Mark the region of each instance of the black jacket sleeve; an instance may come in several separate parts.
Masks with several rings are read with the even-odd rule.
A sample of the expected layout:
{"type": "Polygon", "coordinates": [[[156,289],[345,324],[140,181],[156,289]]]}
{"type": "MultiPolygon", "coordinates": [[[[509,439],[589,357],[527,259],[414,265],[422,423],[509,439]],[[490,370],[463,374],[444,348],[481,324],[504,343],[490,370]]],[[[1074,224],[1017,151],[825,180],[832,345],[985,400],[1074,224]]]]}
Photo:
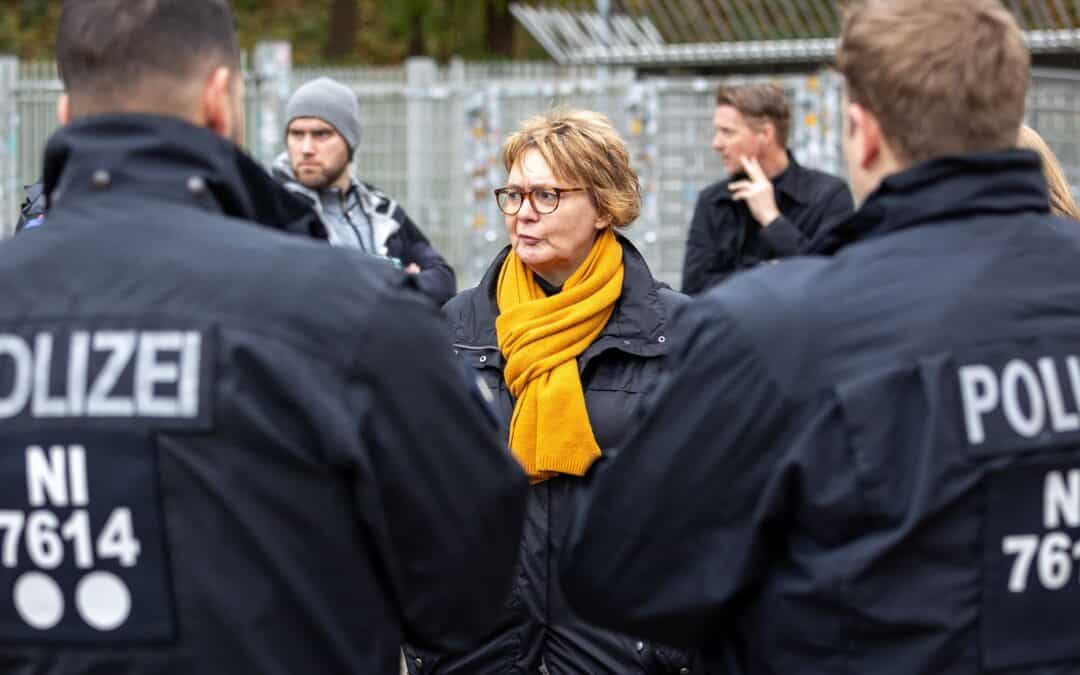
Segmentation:
{"type": "Polygon", "coordinates": [[[423,648],[452,651],[468,649],[491,629],[508,596],[519,548],[528,482],[522,469],[500,440],[493,417],[474,383],[450,351],[451,338],[438,308],[412,294],[401,303],[381,303],[379,318],[361,341],[363,360],[351,384],[352,410],[362,411],[361,436],[367,466],[357,471],[356,495],[362,519],[374,531],[384,574],[396,598],[408,642],[423,648]]]}
{"type": "Polygon", "coordinates": [[[691,222],[685,254],[682,284],[682,292],[689,295],[696,295],[718,283],[736,270],[736,251],[730,249],[730,244],[720,236],[715,207],[712,203],[709,189],[699,195],[691,222]]]}
{"type": "Polygon", "coordinates": [[[812,210],[804,221],[801,228],[782,215],[762,230],[762,237],[777,257],[786,257],[806,253],[809,243],[819,231],[843,220],[850,216],[854,209],[854,203],[849,189],[846,184],[838,182],[834,188],[824,195],[818,203],[813,205],[812,210]]]}
{"type": "Polygon", "coordinates": [[[417,283],[422,292],[429,297],[440,307],[456,294],[456,277],[453,269],[399,205],[392,216],[400,223],[399,230],[389,237],[386,243],[388,254],[392,257],[398,258],[404,266],[414,262],[422,270],[417,276],[417,283]]]}
{"type": "Polygon", "coordinates": [[[766,227],[762,228],[761,234],[762,238],[769,246],[776,257],[785,257],[795,255],[804,246],[808,239],[804,233],[785,216],[781,215],[766,227]]]}
{"type": "Polygon", "coordinates": [[[611,462],[599,463],[592,496],[578,518],[562,558],[563,584],[567,597],[584,618],[610,628],[676,645],[696,646],[725,634],[734,601],[754,582],[768,548],[763,541],[764,525],[771,513],[778,433],[790,407],[755,348],[742,335],[738,326],[711,295],[688,306],[678,314],[668,340],[675,346],[664,381],[644,402],[640,422],[611,462]]]}

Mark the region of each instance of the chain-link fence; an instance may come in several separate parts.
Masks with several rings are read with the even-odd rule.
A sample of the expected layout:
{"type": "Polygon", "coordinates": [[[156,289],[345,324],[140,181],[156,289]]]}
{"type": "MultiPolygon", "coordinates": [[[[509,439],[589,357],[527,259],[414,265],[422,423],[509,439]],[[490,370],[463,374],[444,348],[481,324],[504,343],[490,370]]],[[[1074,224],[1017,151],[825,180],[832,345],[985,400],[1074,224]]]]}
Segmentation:
{"type": "MultiPolygon", "coordinates": [[[[247,144],[252,154],[267,164],[283,149],[282,106],[289,93],[306,80],[327,74],[355,89],[361,108],[361,138],[355,159],[357,175],[397,198],[458,271],[460,287],[474,285],[507,238],[491,192],[506,179],[500,159],[501,141],[529,116],[558,105],[595,109],[608,115],[625,138],[642,181],[644,202],[641,218],[626,232],[640,247],[658,277],[678,286],[687,229],[698,191],[724,174],[720,161],[710,148],[716,79],[693,77],[637,78],[633,70],[584,67],[569,68],[548,64],[474,64],[457,61],[443,67],[424,59],[412,60],[400,68],[290,69],[281,63],[289,58],[279,47],[258,54],[247,76],[247,144]]],[[[38,180],[44,143],[56,125],[54,108],[60,89],[52,64],[20,64],[0,58],[0,137],[8,140],[0,149],[0,227],[9,233],[23,184],[38,180]]],[[[801,164],[841,174],[840,142],[840,80],[834,73],[769,78],[785,87],[794,108],[790,145],[801,164]]],[[[1029,102],[1029,119],[1058,153],[1074,185],[1080,182],[1080,73],[1037,70],[1029,102]]],[[[725,77],[726,82],[749,80],[725,77]]]]}

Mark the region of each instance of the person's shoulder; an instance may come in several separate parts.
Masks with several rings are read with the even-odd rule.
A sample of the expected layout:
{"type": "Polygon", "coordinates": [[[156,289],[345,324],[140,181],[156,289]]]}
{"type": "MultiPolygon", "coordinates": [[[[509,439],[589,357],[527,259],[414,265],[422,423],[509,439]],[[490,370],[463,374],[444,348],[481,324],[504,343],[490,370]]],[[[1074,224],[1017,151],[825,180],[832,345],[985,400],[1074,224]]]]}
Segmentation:
{"type": "Polygon", "coordinates": [[[393,200],[388,193],[380,187],[372,183],[359,179],[355,179],[358,184],[369,194],[376,198],[391,201],[393,200]]]}
{"type": "Polygon", "coordinates": [[[404,210],[397,201],[381,188],[371,183],[358,179],[354,179],[356,184],[367,196],[373,210],[377,213],[388,215],[393,215],[399,211],[404,216],[404,210]]]}
{"type": "Polygon", "coordinates": [[[171,273],[199,277],[201,284],[224,288],[228,292],[209,296],[208,309],[219,312],[230,320],[262,327],[313,344],[326,353],[349,354],[351,345],[359,343],[358,333],[371,321],[417,293],[409,290],[410,279],[385,260],[351,248],[331,246],[325,242],[274,230],[247,221],[218,215],[209,219],[201,234],[185,241],[190,250],[205,249],[205,254],[195,256],[189,272],[170,269],[171,273]],[[220,233],[211,247],[206,240],[215,228],[220,233]]]}
{"type": "Polygon", "coordinates": [[[459,292],[447,301],[443,306],[443,311],[447,313],[458,312],[462,309],[473,305],[477,299],[479,291],[478,287],[472,287],[459,292]]]}
{"type": "Polygon", "coordinates": [[[288,152],[282,152],[273,159],[269,167],[269,172],[274,179],[281,183],[296,183],[296,178],[291,163],[288,152]]]}
{"type": "Polygon", "coordinates": [[[696,339],[718,340],[725,345],[720,349],[709,349],[706,357],[725,362],[730,359],[751,359],[786,392],[816,387],[810,368],[816,361],[818,352],[829,336],[823,334],[819,314],[827,300],[822,298],[819,290],[822,280],[831,274],[832,261],[826,258],[796,257],[784,259],[735,274],[694,299],[680,314],[682,322],[688,322],[696,339]]]}
{"type": "Polygon", "coordinates": [[[848,190],[848,186],[847,182],[844,178],[817,168],[808,167],[798,163],[798,169],[802,172],[803,178],[802,182],[815,194],[833,193],[841,190],[848,190]]]}
{"type": "Polygon", "coordinates": [[[443,305],[442,311],[455,335],[455,339],[467,341],[475,339],[488,327],[494,323],[497,310],[490,299],[481,287],[477,286],[459,292],[443,305]]]}
{"type": "Polygon", "coordinates": [[[832,261],[826,257],[803,256],[770,261],[731,276],[724,282],[706,292],[704,296],[748,315],[768,317],[780,314],[775,310],[779,305],[799,304],[817,285],[816,279],[828,274],[832,261]]]}
{"type": "Polygon", "coordinates": [[[804,339],[813,332],[813,318],[826,300],[817,296],[829,285],[825,280],[836,275],[836,261],[827,258],[806,256],[776,260],[736,274],[704,293],[697,302],[713,307],[717,313],[726,315],[735,320],[753,344],[772,345],[768,350],[783,349],[785,343],[804,339]]]}

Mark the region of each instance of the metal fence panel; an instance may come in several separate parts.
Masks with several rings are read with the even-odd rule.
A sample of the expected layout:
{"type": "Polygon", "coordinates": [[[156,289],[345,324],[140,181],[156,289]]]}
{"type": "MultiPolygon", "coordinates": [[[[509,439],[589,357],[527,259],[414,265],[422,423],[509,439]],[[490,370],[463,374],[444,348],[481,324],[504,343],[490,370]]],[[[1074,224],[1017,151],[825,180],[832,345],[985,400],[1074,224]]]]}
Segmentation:
{"type": "Polygon", "coordinates": [[[17,75],[17,61],[11,57],[0,57],[0,238],[8,234],[14,225],[18,205],[21,199],[20,187],[18,183],[18,139],[15,125],[16,113],[14,97],[6,93],[14,91],[17,75]]]}
{"type": "Polygon", "coordinates": [[[1028,99],[1028,124],[1038,131],[1057,156],[1071,184],[1074,194],[1080,193],[1080,72],[1059,70],[1036,70],[1033,74],[1033,84],[1028,99]]]}
{"type": "MultiPolygon", "coordinates": [[[[720,80],[695,77],[636,79],[633,71],[585,67],[566,68],[552,64],[473,64],[455,61],[446,66],[419,59],[402,68],[292,69],[285,80],[290,90],[322,74],[341,80],[356,91],[361,109],[361,140],[355,156],[356,175],[396,198],[458,271],[459,287],[474,285],[508,237],[490,192],[506,180],[500,157],[502,140],[526,118],[560,104],[603,111],[625,138],[643,187],[643,214],[626,232],[640,247],[658,277],[677,287],[680,281],[685,238],[699,190],[723,176],[722,164],[710,147],[715,91],[720,80]]],[[[4,97],[0,95],[0,138],[9,138],[7,148],[0,147],[0,225],[6,233],[13,225],[19,185],[39,179],[44,142],[56,126],[55,104],[61,88],[53,64],[19,64],[15,88],[3,90],[4,61],[0,61],[0,92],[14,91],[4,115],[4,97]]],[[[770,78],[784,87],[792,103],[793,120],[790,145],[801,164],[840,174],[843,170],[840,137],[841,79],[828,72],[770,78]]],[[[1029,101],[1029,119],[1058,154],[1074,187],[1080,186],[1080,74],[1072,71],[1035,71],[1029,101]]],[[[250,71],[247,77],[248,150],[265,163],[283,149],[284,135],[266,121],[280,118],[283,80],[250,71]]],[[[724,78],[730,84],[764,78],[724,78]]]]}

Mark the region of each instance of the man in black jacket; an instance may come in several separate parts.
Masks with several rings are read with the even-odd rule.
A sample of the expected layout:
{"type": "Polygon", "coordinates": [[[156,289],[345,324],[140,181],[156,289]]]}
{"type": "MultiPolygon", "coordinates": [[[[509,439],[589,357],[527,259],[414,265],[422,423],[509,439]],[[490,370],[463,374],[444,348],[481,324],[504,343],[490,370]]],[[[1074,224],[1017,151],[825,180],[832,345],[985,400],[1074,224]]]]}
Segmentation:
{"type": "Polygon", "coordinates": [[[801,166],[786,147],[790,124],[790,109],[783,90],[773,84],[754,84],[734,87],[722,86],[717,94],[712,147],[722,158],[729,177],[704,189],[699,196],[691,223],[686,247],[682,287],[684,293],[695,295],[717,284],[738,270],[752,267],[762,262],[797,254],[822,226],[841,220],[852,211],[851,195],[843,181],[834,176],[801,166]]]}
{"type": "Polygon", "coordinates": [[[642,424],[600,476],[565,558],[564,587],[582,615],[620,630],[667,641],[727,647],[733,672],[857,674],[1079,673],[1080,669],[1080,562],[1080,242],[1073,222],[1051,216],[1038,156],[1013,148],[1023,116],[1030,62],[1022,31],[997,0],[894,0],[850,4],[836,63],[846,80],[843,145],[859,212],[811,247],[834,256],[791,260],[740,275],[690,304],[670,338],[677,347],[668,380],[646,404],[642,424]]]}
{"type": "Polygon", "coordinates": [[[464,649],[488,631],[510,587],[521,528],[527,479],[499,441],[493,420],[446,346],[450,338],[437,309],[410,289],[412,278],[367,256],[309,240],[323,230],[312,214],[233,144],[242,129],[242,83],[233,18],[225,0],[73,0],[64,5],[57,36],[58,62],[70,97],[61,104],[63,126],[47,146],[43,188],[49,196],[48,224],[3,243],[0,265],[0,673],[395,673],[403,639],[446,650],[464,649]]]}

